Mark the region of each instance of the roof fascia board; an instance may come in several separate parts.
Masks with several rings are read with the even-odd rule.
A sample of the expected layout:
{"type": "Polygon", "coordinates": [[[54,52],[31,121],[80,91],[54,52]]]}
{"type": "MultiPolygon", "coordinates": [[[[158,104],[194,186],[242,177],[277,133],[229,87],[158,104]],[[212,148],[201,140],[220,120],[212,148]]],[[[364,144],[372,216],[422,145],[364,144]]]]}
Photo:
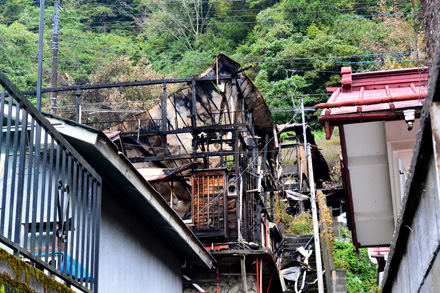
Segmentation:
{"type": "MultiPolygon", "coordinates": [[[[60,127],[58,130],[62,135],[80,140],[84,143],[94,146],[98,151],[114,168],[113,172],[119,172],[121,176],[125,177],[128,184],[134,188],[130,190],[130,198],[128,198],[150,223],[153,223],[160,233],[179,251],[184,251],[189,260],[209,268],[214,268],[215,260],[211,255],[203,246],[198,239],[173,210],[168,205],[161,195],[156,192],[122,153],[118,153],[117,149],[113,142],[103,133],[95,129],[88,127],[82,127],[82,125],[75,123],[65,123],[64,127],[60,127]],[[141,206],[144,202],[149,208],[141,206]],[[156,224],[160,221],[160,225],[156,224]]],[[[129,186],[117,186],[117,190],[126,189],[129,186]]],[[[101,174],[105,178],[106,174],[101,174]]],[[[52,119],[58,119],[52,116],[52,119]]]]}

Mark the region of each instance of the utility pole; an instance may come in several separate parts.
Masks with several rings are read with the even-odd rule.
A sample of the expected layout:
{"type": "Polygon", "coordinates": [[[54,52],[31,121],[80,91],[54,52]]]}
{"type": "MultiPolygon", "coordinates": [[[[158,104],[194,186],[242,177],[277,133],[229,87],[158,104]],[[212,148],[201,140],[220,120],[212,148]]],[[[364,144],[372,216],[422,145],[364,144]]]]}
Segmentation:
{"type": "Polygon", "coordinates": [[[36,92],[37,102],[37,107],[38,111],[41,111],[41,101],[42,79],[42,67],[43,49],[44,27],[44,12],[45,2],[44,0],[40,0],[39,26],[39,31],[38,52],[38,59],[37,80],[37,88],[36,92]]]}
{"type": "Polygon", "coordinates": [[[304,108],[304,100],[305,99],[301,98],[301,103],[302,121],[305,153],[307,158],[308,172],[308,176],[310,188],[311,197],[310,198],[311,203],[313,224],[314,236],[315,251],[318,283],[318,293],[324,293],[323,278],[322,263],[321,258],[320,241],[320,237],[318,221],[316,201],[315,186],[313,170],[311,151],[310,146],[307,142],[306,131],[305,119],[304,108]]]}
{"type": "MultiPolygon", "coordinates": [[[[58,56],[58,16],[59,6],[60,0],[54,0],[54,6],[53,23],[52,46],[51,51],[52,49],[52,55],[51,74],[52,72],[51,81],[51,87],[56,89],[57,85],[57,78],[58,56]]],[[[51,113],[56,115],[57,111],[57,93],[55,90],[51,95],[51,113]]]]}

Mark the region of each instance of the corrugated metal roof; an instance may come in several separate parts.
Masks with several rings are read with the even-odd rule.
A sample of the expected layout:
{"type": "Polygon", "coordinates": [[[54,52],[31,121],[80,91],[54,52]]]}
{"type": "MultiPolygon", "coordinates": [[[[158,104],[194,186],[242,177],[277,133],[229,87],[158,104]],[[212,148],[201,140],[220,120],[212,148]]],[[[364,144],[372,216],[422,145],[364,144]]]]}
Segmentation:
{"type": "Polygon", "coordinates": [[[336,125],[359,122],[398,119],[403,117],[402,110],[410,108],[421,108],[427,92],[427,84],[428,74],[427,67],[413,68],[383,71],[360,73],[352,73],[351,67],[343,67],[341,70],[341,87],[326,89],[333,93],[327,102],[314,106],[323,110],[319,118],[319,121],[326,124],[326,128],[336,125]]]}

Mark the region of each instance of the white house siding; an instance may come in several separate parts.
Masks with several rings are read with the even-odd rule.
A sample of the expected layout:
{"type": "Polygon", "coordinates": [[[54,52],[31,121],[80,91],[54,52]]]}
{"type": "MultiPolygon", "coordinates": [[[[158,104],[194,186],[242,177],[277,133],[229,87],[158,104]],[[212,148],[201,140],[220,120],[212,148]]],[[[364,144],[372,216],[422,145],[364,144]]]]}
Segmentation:
{"type": "Polygon", "coordinates": [[[437,255],[440,247],[440,205],[439,192],[436,180],[436,171],[433,156],[429,163],[429,169],[420,201],[413,221],[410,227],[404,227],[411,231],[407,243],[406,249],[401,259],[396,276],[392,288],[392,292],[400,293],[413,292],[439,292],[440,284],[440,259],[437,255]]]}
{"type": "Polygon", "coordinates": [[[99,279],[98,292],[182,292],[181,259],[178,254],[163,237],[158,234],[155,230],[146,220],[136,213],[134,207],[125,202],[121,195],[116,193],[105,181],[102,194],[101,229],[99,256],[99,279]]]}
{"type": "Polygon", "coordinates": [[[419,119],[415,119],[413,130],[409,131],[407,130],[408,125],[404,120],[390,121],[385,122],[386,139],[387,145],[389,170],[391,187],[391,192],[393,208],[394,222],[396,225],[404,192],[404,188],[407,176],[407,171],[409,171],[416,138],[417,129],[419,128],[419,119]]]}
{"type": "Polygon", "coordinates": [[[361,246],[383,245],[390,244],[394,229],[394,225],[390,183],[388,161],[386,143],[386,135],[384,122],[371,122],[369,123],[363,123],[344,125],[345,139],[348,161],[347,166],[350,173],[351,189],[353,201],[354,217],[357,233],[357,238],[361,246]]]}

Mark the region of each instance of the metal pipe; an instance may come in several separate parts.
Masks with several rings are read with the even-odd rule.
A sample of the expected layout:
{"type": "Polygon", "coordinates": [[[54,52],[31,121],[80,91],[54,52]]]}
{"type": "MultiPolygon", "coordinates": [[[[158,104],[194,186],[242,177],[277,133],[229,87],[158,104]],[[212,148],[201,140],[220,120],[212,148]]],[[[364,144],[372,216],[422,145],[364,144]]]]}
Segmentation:
{"type": "Polygon", "coordinates": [[[370,99],[355,100],[347,101],[336,102],[322,103],[315,105],[315,108],[333,108],[347,106],[368,105],[384,103],[389,103],[394,102],[424,99],[428,93],[425,91],[420,94],[410,94],[402,95],[395,97],[378,98],[370,99]]]}
{"type": "Polygon", "coordinates": [[[310,145],[307,145],[308,150],[307,155],[309,175],[309,181],[311,197],[312,216],[313,220],[314,240],[315,246],[316,262],[318,282],[318,293],[324,293],[323,280],[323,276],[321,256],[320,246],[319,231],[317,212],[314,181],[313,168],[311,155],[310,150],[310,145]]]}
{"type": "Polygon", "coordinates": [[[28,115],[26,115],[26,112],[23,108],[23,118],[21,127],[22,127],[20,142],[19,155],[20,157],[19,162],[18,187],[17,191],[18,197],[17,197],[15,226],[14,241],[16,244],[20,244],[20,232],[22,220],[22,213],[24,194],[25,177],[26,149],[26,141],[28,121],[28,115]]]}
{"type": "Polygon", "coordinates": [[[44,130],[43,129],[44,141],[42,157],[42,161],[43,167],[42,174],[44,174],[42,177],[42,181],[41,185],[42,185],[40,193],[41,198],[40,201],[40,216],[39,223],[40,223],[38,239],[38,250],[40,258],[43,258],[42,252],[43,242],[44,229],[43,227],[44,219],[44,215],[45,209],[47,205],[46,202],[48,197],[47,196],[46,188],[47,174],[47,163],[48,137],[48,132],[44,130]]]}
{"type": "Polygon", "coordinates": [[[267,290],[267,293],[271,292],[270,291],[270,289],[273,277],[273,273],[272,273],[270,278],[267,290]]]}
{"type": "MultiPolygon", "coordinates": [[[[49,162],[49,173],[48,177],[47,200],[48,201],[47,206],[46,220],[47,226],[46,232],[47,238],[46,236],[45,252],[46,250],[45,258],[45,262],[48,263],[50,240],[50,233],[53,228],[50,227],[51,223],[52,205],[53,200],[55,194],[53,189],[55,184],[54,183],[54,171],[56,167],[54,162],[55,148],[55,143],[54,139],[52,135],[50,135],[50,139],[49,162]]],[[[55,220],[53,220],[53,225],[55,225],[55,220]]]]}
{"type": "Polygon", "coordinates": [[[78,88],[76,92],[76,121],[79,123],[81,123],[81,117],[81,90],[78,88]]]}
{"type": "Polygon", "coordinates": [[[263,260],[261,257],[260,260],[259,274],[260,274],[259,280],[259,284],[257,284],[259,287],[259,292],[262,293],[263,293],[263,260]]]}
{"type": "Polygon", "coordinates": [[[323,293],[324,292],[322,272],[322,267],[320,246],[319,239],[319,230],[317,212],[315,192],[315,187],[313,169],[312,160],[310,151],[310,147],[307,143],[307,139],[305,122],[304,105],[304,100],[305,99],[301,98],[302,122],[305,153],[307,159],[308,171],[308,176],[311,196],[310,200],[311,202],[314,233],[315,243],[316,265],[317,269],[318,285],[318,293],[323,293]]]}
{"type": "Polygon", "coordinates": [[[220,293],[219,277],[219,268],[218,265],[216,269],[217,271],[217,279],[216,277],[217,281],[217,288],[216,293],[220,293]]]}
{"type": "Polygon", "coordinates": [[[248,292],[247,289],[246,272],[245,263],[245,257],[243,254],[240,258],[241,273],[242,279],[242,292],[246,293],[248,292]]]}
{"type": "MultiPolygon", "coordinates": [[[[70,251],[67,255],[71,256],[71,258],[74,258],[74,252],[76,232],[74,227],[76,227],[76,213],[77,201],[75,198],[78,194],[78,171],[80,167],[76,161],[73,161],[72,164],[73,164],[72,168],[73,174],[71,181],[71,185],[72,195],[70,198],[71,202],[71,210],[72,214],[71,219],[71,227],[69,236],[70,248],[69,246],[70,251]]],[[[69,261],[67,270],[71,273],[72,276],[79,276],[76,272],[72,273],[72,269],[76,269],[72,266],[74,261],[69,261]]]]}
{"type": "MultiPolygon", "coordinates": [[[[19,196],[19,194],[15,195],[16,187],[16,182],[17,178],[16,174],[18,153],[18,137],[21,136],[19,131],[20,113],[20,109],[19,105],[16,105],[15,122],[14,126],[15,130],[13,137],[13,143],[12,152],[13,152],[11,180],[10,185],[10,191],[9,196],[10,200],[9,205],[9,211],[8,234],[9,239],[13,239],[12,232],[16,230],[13,228],[13,224],[14,216],[13,211],[14,207],[14,203],[19,196]]],[[[7,189],[7,185],[3,187],[7,189]]],[[[25,131],[23,128],[21,132],[25,131]]],[[[10,172],[7,169],[6,172],[10,172]]]]}
{"type": "Polygon", "coordinates": [[[304,104],[304,98],[301,98],[301,107],[302,119],[303,137],[304,149],[306,157],[307,157],[307,144],[306,127],[305,121],[304,104]]]}
{"type": "MultiPolygon", "coordinates": [[[[6,235],[5,219],[6,217],[6,204],[8,196],[8,190],[9,164],[9,160],[10,162],[9,156],[11,152],[10,145],[11,136],[12,130],[12,118],[13,100],[9,98],[8,105],[8,114],[6,125],[7,123],[6,140],[4,155],[3,180],[2,197],[1,195],[2,201],[1,209],[0,228],[0,232],[2,235],[6,235]]],[[[3,120],[2,123],[3,126],[3,120]]],[[[2,135],[3,137],[3,132],[2,135]]]]}
{"type": "Polygon", "coordinates": [[[259,259],[260,258],[256,257],[256,283],[257,293],[260,293],[259,287],[260,289],[259,283],[260,285],[259,274],[259,259]]]}
{"type": "MultiPolygon", "coordinates": [[[[59,20],[58,13],[60,0],[54,0],[53,26],[52,43],[52,65],[51,69],[52,73],[51,82],[51,86],[55,88],[57,87],[57,79],[58,57],[58,18],[59,20]]],[[[52,92],[51,99],[51,113],[56,115],[57,109],[57,92],[52,92]]]]}
{"type": "MultiPolygon", "coordinates": [[[[192,283],[193,286],[198,290],[200,291],[198,292],[206,292],[205,290],[195,283],[192,283]]],[[[184,275],[183,274],[183,278],[187,280],[187,281],[191,281],[191,280],[188,276],[184,275]]]]}
{"type": "Polygon", "coordinates": [[[39,32],[38,53],[38,59],[37,80],[37,92],[36,90],[37,103],[36,107],[40,112],[41,110],[41,104],[42,82],[42,66],[43,50],[44,28],[44,12],[45,0],[40,0],[40,4],[39,25],[39,32]]]}

